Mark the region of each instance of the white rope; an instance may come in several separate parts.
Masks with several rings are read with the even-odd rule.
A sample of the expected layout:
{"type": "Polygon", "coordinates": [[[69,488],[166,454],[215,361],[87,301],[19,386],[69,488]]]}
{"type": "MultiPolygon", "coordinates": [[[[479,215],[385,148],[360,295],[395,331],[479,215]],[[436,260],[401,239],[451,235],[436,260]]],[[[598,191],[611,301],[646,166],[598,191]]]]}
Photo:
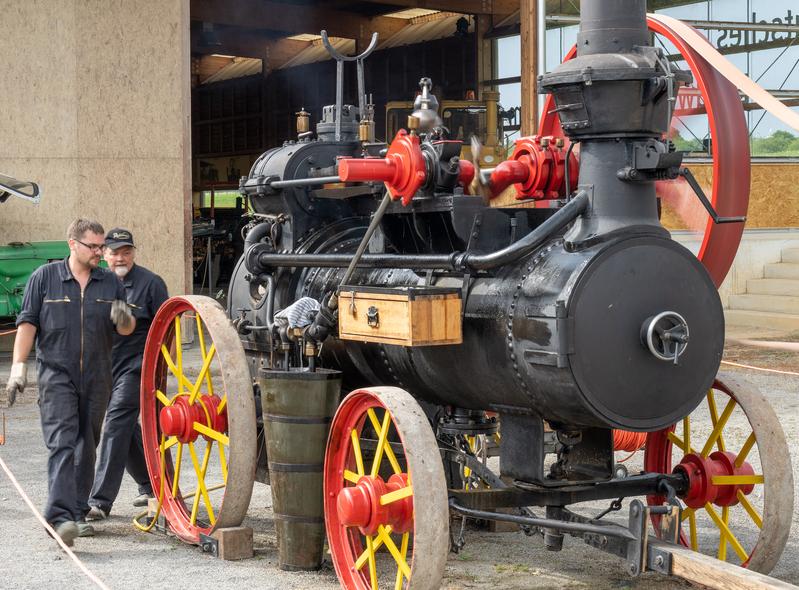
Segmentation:
{"type": "Polygon", "coordinates": [[[741,364],[727,361],[722,361],[722,364],[724,364],[744,368],[754,370],[774,373],[786,375],[799,376],[799,373],[795,372],[772,369],[753,366],[745,364],[741,364]]]}
{"type": "Polygon", "coordinates": [[[102,590],[111,590],[88,569],[56,533],[49,523],[42,516],[35,507],[32,502],[26,494],[14,475],[0,456],[0,465],[19,494],[37,519],[52,536],[61,547],[72,559],[83,573],[102,590]]]}

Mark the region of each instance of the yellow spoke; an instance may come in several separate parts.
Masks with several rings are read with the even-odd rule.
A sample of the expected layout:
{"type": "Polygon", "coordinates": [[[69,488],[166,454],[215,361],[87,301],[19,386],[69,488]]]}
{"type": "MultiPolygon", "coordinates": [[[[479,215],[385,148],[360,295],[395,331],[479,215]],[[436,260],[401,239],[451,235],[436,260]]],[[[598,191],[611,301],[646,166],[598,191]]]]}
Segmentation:
{"type": "Polygon", "coordinates": [[[736,458],[734,463],[735,467],[741,467],[749,453],[755,444],[756,440],[754,432],[752,432],[747,439],[741,449],[736,458]]]}
{"type": "Polygon", "coordinates": [[[394,502],[413,495],[413,491],[412,486],[408,485],[408,486],[395,491],[391,492],[385,494],[380,497],[380,505],[387,505],[394,502]]]}
{"type": "MultiPolygon", "coordinates": [[[[356,570],[360,570],[364,565],[366,563],[369,556],[369,551],[367,547],[356,560],[355,565],[356,570]]],[[[373,546],[372,548],[375,553],[383,544],[382,539],[378,538],[373,540],[373,546]]],[[[391,526],[389,525],[385,527],[387,532],[391,532],[391,526]]]]}
{"type": "Polygon", "coordinates": [[[366,539],[368,555],[369,570],[371,586],[372,590],[378,590],[378,586],[376,570],[375,548],[374,547],[373,537],[367,535],[366,539]]]}
{"type": "MultiPolygon", "coordinates": [[[[407,532],[402,535],[401,547],[400,551],[403,562],[407,562],[407,553],[409,537],[409,533],[407,532]]],[[[398,566],[397,575],[395,585],[395,590],[401,590],[402,586],[403,574],[402,569],[398,566]]]]}
{"type": "Polygon", "coordinates": [[[668,439],[676,446],[682,450],[684,454],[686,454],[693,451],[686,450],[690,447],[687,447],[682,439],[681,439],[672,431],[667,434],[668,439]]]}
{"type": "MultiPolygon", "coordinates": [[[[385,441],[382,449],[385,453],[393,469],[394,473],[399,474],[403,472],[396,458],[395,454],[388,441],[385,441]]],[[[381,431],[381,426],[373,410],[370,409],[367,413],[374,428],[376,433],[381,431]]]]}
{"type": "Polygon", "coordinates": [[[713,508],[710,503],[706,503],[704,507],[707,512],[716,525],[721,531],[722,535],[731,546],[742,561],[746,561],[748,559],[748,555],[727,525],[713,508]]]}
{"type": "Polygon", "coordinates": [[[173,497],[176,497],[179,483],[180,472],[182,460],[182,455],[184,446],[185,445],[181,443],[178,448],[176,455],[174,472],[173,477],[173,483],[171,492],[173,497]]]}
{"type": "Polygon", "coordinates": [[[200,390],[202,382],[205,377],[208,373],[211,362],[216,352],[215,343],[212,343],[207,355],[204,361],[196,382],[192,385],[191,392],[188,403],[193,404],[200,390]]]}
{"type": "Polygon", "coordinates": [[[693,510],[689,515],[689,527],[691,550],[698,551],[697,531],[696,522],[696,516],[693,510]]]}
{"type": "MultiPolygon", "coordinates": [[[[207,353],[205,345],[203,329],[202,328],[202,322],[198,313],[195,317],[197,326],[198,338],[201,354],[204,362],[206,359],[206,353],[207,353]]],[[[207,385],[208,389],[208,394],[213,396],[213,388],[210,376],[209,374],[206,374],[207,385]]],[[[223,405],[225,400],[223,398],[223,405]]],[[[218,410],[221,412],[221,409],[218,410]]]]}
{"type": "Polygon", "coordinates": [[[161,405],[167,406],[171,405],[172,401],[162,392],[160,390],[156,390],[156,398],[163,404],[161,405]]]}
{"type": "MultiPolygon", "coordinates": [[[[226,406],[227,400],[227,394],[225,394],[222,398],[218,406],[217,407],[217,414],[221,414],[226,406]]],[[[209,383],[209,394],[213,395],[212,394],[211,388],[209,383]]]]}
{"type": "MultiPolygon", "coordinates": [[[[176,355],[177,369],[181,376],[183,375],[182,366],[182,344],[181,333],[180,316],[176,316],[174,321],[175,323],[175,333],[176,355]]],[[[178,389],[178,393],[182,392],[183,383],[179,379],[178,389]]]]}
{"type": "MultiPolygon", "coordinates": [[[[718,419],[718,413],[714,394],[712,388],[708,393],[707,397],[710,413],[711,421],[714,427],[716,426],[718,419]]],[[[726,450],[723,436],[720,432],[718,439],[718,450],[723,452],[726,450]]]]}
{"type": "Polygon", "coordinates": [[[410,569],[407,563],[400,553],[400,552],[393,540],[391,539],[389,534],[385,529],[383,525],[378,525],[378,537],[383,539],[385,545],[388,549],[397,564],[400,571],[404,574],[406,578],[410,579],[410,569]]]}
{"type": "MultiPolygon", "coordinates": [[[[719,544],[717,558],[722,561],[727,561],[727,546],[728,544],[726,536],[723,531],[720,531],[719,544]]],[[[725,525],[729,526],[729,507],[724,506],[722,510],[722,521],[725,525]]]]}
{"type": "Polygon", "coordinates": [[[358,475],[364,475],[365,473],[362,454],[361,452],[360,443],[357,431],[354,428],[351,432],[351,437],[353,449],[353,453],[355,457],[357,471],[358,475]]]}
{"type": "Polygon", "coordinates": [[[202,466],[200,466],[193,443],[189,443],[189,448],[192,460],[197,476],[197,487],[200,492],[200,495],[195,495],[191,515],[191,524],[195,526],[200,496],[202,497],[208,511],[209,522],[213,525],[215,521],[213,510],[204,480],[210,457],[211,442],[206,445],[202,463],[202,466]]]}
{"type": "Polygon", "coordinates": [[[713,476],[711,480],[713,485],[743,485],[764,484],[764,475],[743,475],[741,476],[713,476]]]}
{"type": "Polygon", "coordinates": [[[178,437],[172,436],[164,441],[161,446],[163,451],[164,451],[170,448],[179,442],[177,438],[178,437]]]}
{"type": "Polygon", "coordinates": [[[359,475],[349,470],[344,470],[344,479],[354,484],[357,484],[360,479],[359,475]]]}
{"type": "Polygon", "coordinates": [[[684,508],[681,513],[680,520],[682,521],[694,514],[695,510],[696,509],[690,508],[684,508]]]}
{"type": "Polygon", "coordinates": [[[691,429],[690,420],[690,416],[686,416],[683,420],[683,437],[684,443],[683,450],[686,454],[692,452],[691,445],[691,435],[690,431],[691,429]]]}
{"type": "Polygon", "coordinates": [[[718,419],[711,434],[705,444],[701,452],[703,458],[708,456],[711,450],[720,436],[725,425],[736,405],[735,400],[731,398],[720,417],[718,419]]]}
{"type": "Polygon", "coordinates": [[[741,490],[737,490],[737,497],[741,505],[749,515],[757,526],[758,528],[762,529],[763,523],[762,518],[757,511],[747,499],[745,494],[741,490]]]}
{"type": "MultiPolygon", "coordinates": [[[[371,476],[374,477],[378,476],[379,468],[381,463],[391,418],[387,408],[384,414],[383,421],[378,431],[378,439],[371,469],[371,476]]],[[[373,408],[369,408],[368,413],[371,420],[375,415],[373,408]]]]}
{"type": "Polygon", "coordinates": [[[223,443],[217,446],[219,454],[222,474],[223,478],[223,481],[226,485],[228,474],[228,467],[223,443]]]}
{"type": "Polygon", "coordinates": [[[220,444],[229,446],[230,441],[228,436],[202,424],[198,422],[194,422],[193,425],[194,430],[220,443],[220,444]]]}
{"type": "Polygon", "coordinates": [[[179,387],[179,395],[183,390],[183,386],[190,390],[194,386],[182,373],[175,364],[168,350],[165,345],[161,345],[161,351],[163,356],[168,367],[178,381],[179,387]]]}

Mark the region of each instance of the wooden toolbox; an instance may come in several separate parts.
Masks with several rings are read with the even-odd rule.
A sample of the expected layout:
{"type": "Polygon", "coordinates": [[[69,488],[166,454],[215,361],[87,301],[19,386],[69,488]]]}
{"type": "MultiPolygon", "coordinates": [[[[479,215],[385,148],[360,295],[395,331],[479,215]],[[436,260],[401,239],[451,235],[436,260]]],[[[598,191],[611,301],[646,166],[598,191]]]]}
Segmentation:
{"type": "Polygon", "coordinates": [[[339,339],[410,346],[421,346],[457,344],[462,343],[462,312],[460,290],[434,287],[392,287],[342,286],[339,291],[339,339]]]}

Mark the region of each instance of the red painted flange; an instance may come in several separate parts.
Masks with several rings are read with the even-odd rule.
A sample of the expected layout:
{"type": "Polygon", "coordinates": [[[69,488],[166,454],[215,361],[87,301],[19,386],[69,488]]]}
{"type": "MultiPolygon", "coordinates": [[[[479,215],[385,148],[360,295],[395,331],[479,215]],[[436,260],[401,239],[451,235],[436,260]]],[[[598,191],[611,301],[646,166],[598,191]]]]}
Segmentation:
{"type": "MultiPolygon", "coordinates": [[[[512,184],[515,184],[517,199],[549,199],[558,198],[564,190],[566,157],[563,148],[564,142],[559,138],[538,135],[530,137],[523,137],[516,140],[514,150],[509,159],[499,164],[492,172],[490,182],[492,197],[496,197],[512,184]]],[[[570,181],[572,188],[576,188],[578,164],[573,154],[570,158],[570,181]]]]}
{"type": "MultiPolygon", "coordinates": [[[[708,114],[713,160],[713,176],[711,202],[720,216],[745,216],[748,208],[750,185],[750,156],[748,131],[742,105],[736,87],[714,69],[700,54],[686,43],[678,34],[663,23],[653,18],[647,18],[649,30],[666,37],[676,47],[687,62],[702,96],[708,114]]],[[[715,285],[719,287],[728,273],[738,249],[744,228],[743,223],[715,224],[708,216],[701,244],[697,256],[708,271],[715,285]]],[[[538,129],[540,134],[546,136],[563,137],[566,148],[570,143],[562,130],[553,97],[550,93],[545,99],[542,116],[538,129]]],[[[658,183],[658,193],[667,193],[676,181],[658,183]]],[[[567,54],[564,61],[574,58],[577,52],[574,46],[567,54]]]]}
{"type": "Polygon", "coordinates": [[[732,506],[740,503],[736,495],[739,490],[748,495],[754,490],[754,484],[747,484],[721,485],[713,483],[713,478],[719,476],[749,476],[754,475],[754,470],[750,464],[745,462],[739,467],[735,467],[736,454],[729,452],[715,451],[705,458],[696,453],[687,454],[674,469],[674,473],[682,473],[687,477],[689,484],[688,490],[681,498],[686,505],[691,508],[701,508],[707,503],[715,504],[721,506],[732,506]]]}
{"type": "Polygon", "coordinates": [[[391,196],[395,200],[402,198],[402,204],[407,206],[426,179],[426,173],[424,159],[421,151],[419,137],[401,128],[391,143],[385,158],[343,158],[339,160],[339,177],[345,182],[383,181],[391,196]]]}

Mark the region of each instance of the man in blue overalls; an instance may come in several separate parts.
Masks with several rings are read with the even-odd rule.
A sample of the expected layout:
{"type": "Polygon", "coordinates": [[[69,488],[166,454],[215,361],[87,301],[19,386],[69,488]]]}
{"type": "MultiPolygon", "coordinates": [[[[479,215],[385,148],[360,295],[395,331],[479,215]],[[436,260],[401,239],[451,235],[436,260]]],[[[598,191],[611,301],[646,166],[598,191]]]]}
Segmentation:
{"type": "Polygon", "coordinates": [[[97,469],[89,503],[91,507],[86,520],[102,520],[108,516],[119,491],[125,468],[138,485],[140,495],[134,502],[134,506],[146,505],[152,491],[142,445],[141,431],[138,421],[140,410],[140,389],[142,358],[150,324],[161,305],[168,297],[166,285],[158,275],[134,263],[136,252],[131,231],[116,227],[106,234],[104,256],[109,268],[119,277],[125,287],[128,303],[136,320],[136,329],[130,337],[115,337],[112,357],[113,365],[113,389],[105,419],[97,469]]]}
{"type": "Polygon", "coordinates": [[[67,231],[70,254],[67,259],[42,266],[32,274],[26,286],[21,311],[16,319],[17,333],[14,345],[12,370],[6,389],[8,406],[12,405],[27,383],[27,360],[34,342],[36,346],[41,423],[45,442],[48,449],[48,498],[44,516],[67,545],[71,546],[77,536],[90,536],[95,532],[84,520],[89,510],[88,499],[94,477],[95,453],[111,388],[111,355],[114,331],[121,335],[129,335],[134,331],[136,322],[125,300],[125,288],[113,273],[98,266],[104,247],[104,230],[98,222],[77,218],[67,231]]]}

